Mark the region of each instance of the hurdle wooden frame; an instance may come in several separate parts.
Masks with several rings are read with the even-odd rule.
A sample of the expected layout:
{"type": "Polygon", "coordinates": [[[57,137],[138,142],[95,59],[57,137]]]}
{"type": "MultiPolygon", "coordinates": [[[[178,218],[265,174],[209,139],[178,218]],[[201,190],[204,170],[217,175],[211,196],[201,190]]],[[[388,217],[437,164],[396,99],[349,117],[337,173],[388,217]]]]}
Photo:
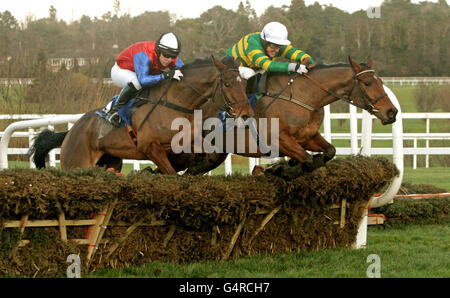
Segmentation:
{"type": "MultiPolygon", "coordinates": [[[[22,236],[26,228],[39,227],[43,228],[48,227],[59,227],[60,237],[63,242],[73,241],[79,245],[88,245],[86,257],[88,267],[99,245],[108,241],[102,239],[108,226],[129,226],[127,230],[120,236],[118,241],[112,244],[106,252],[106,259],[108,259],[126,240],[138,227],[145,226],[167,226],[166,222],[162,220],[158,220],[146,223],[142,219],[132,225],[122,222],[110,222],[117,200],[105,207],[92,219],[66,219],[65,215],[62,211],[56,220],[30,220],[28,215],[24,215],[20,220],[11,220],[3,222],[3,228],[19,228],[22,236]],[[88,239],[68,239],[67,234],[67,227],[75,227],[78,226],[92,226],[88,239]]],[[[282,206],[278,206],[271,210],[260,210],[256,215],[266,215],[262,220],[259,226],[253,233],[246,245],[248,249],[256,237],[267,226],[271,220],[280,210],[282,206]]],[[[245,224],[247,217],[245,213],[242,219],[236,229],[227,248],[222,255],[222,260],[227,260],[231,254],[245,224]]],[[[346,210],[349,206],[345,199],[341,199],[341,204],[333,204],[328,209],[339,209],[340,213],[339,220],[334,220],[333,224],[343,229],[345,225],[346,210]]],[[[162,244],[163,249],[167,247],[177,228],[176,225],[170,225],[167,233],[162,244]]],[[[215,225],[211,232],[211,246],[217,245],[217,235],[220,231],[219,226],[215,225]]],[[[27,240],[20,240],[17,247],[21,247],[26,245],[31,241],[27,240]]],[[[328,215],[324,215],[327,219],[332,220],[328,215]]]]}

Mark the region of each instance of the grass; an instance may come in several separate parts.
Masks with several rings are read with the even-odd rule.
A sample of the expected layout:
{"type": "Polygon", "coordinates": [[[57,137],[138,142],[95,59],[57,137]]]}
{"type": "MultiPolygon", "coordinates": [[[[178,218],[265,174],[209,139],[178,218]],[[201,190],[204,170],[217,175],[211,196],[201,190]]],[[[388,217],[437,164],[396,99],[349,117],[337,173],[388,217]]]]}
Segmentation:
{"type": "Polygon", "coordinates": [[[404,170],[403,182],[409,182],[415,184],[429,184],[434,185],[447,190],[450,193],[450,171],[448,167],[434,167],[426,169],[427,168],[420,168],[414,169],[410,167],[406,167],[404,170]]]}
{"type": "Polygon", "coordinates": [[[368,262],[367,257],[372,254],[376,254],[380,257],[381,265],[381,277],[390,278],[415,278],[450,277],[450,261],[448,254],[450,227],[442,225],[427,225],[425,226],[411,226],[393,227],[386,229],[375,227],[369,227],[367,248],[358,250],[347,248],[336,248],[317,251],[267,255],[259,255],[221,262],[210,261],[195,263],[184,264],[152,262],[140,267],[130,267],[121,269],[97,271],[84,277],[123,277],[204,278],[297,278],[305,277],[314,278],[362,278],[367,277],[368,262]]]}

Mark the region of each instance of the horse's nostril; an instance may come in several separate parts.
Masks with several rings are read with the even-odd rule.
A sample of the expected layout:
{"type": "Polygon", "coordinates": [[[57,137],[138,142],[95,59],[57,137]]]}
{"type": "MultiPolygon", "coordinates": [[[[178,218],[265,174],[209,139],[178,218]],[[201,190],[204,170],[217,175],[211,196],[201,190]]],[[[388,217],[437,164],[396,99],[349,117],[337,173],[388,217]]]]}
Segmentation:
{"type": "Polygon", "coordinates": [[[394,119],[396,117],[397,111],[398,110],[390,109],[387,114],[388,118],[390,119],[394,119]]]}

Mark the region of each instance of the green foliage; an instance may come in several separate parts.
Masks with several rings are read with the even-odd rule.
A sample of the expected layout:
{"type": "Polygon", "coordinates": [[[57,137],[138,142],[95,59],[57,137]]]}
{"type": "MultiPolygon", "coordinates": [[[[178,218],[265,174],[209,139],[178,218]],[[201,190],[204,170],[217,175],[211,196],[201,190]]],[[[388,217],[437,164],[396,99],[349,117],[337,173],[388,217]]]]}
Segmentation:
{"type": "Polygon", "coordinates": [[[49,113],[74,113],[85,112],[102,106],[118,92],[118,88],[101,82],[96,82],[86,75],[79,73],[75,73],[67,71],[61,71],[57,73],[44,72],[34,80],[33,84],[27,87],[24,97],[24,102],[31,105],[33,111],[40,114],[49,113]]]}
{"type": "Polygon", "coordinates": [[[448,191],[445,189],[434,185],[417,183],[415,184],[409,182],[405,182],[403,183],[400,191],[406,194],[434,194],[445,193],[448,191]]]}
{"type": "Polygon", "coordinates": [[[403,224],[450,224],[450,219],[448,215],[450,212],[450,197],[434,197],[432,198],[413,199],[411,198],[395,198],[393,204],[389,204],[376,209],[376,212],[384,214],[388,218],[384,224],[385,226],[389,226],[403,224]]]}
{"type": "Polygon", "coordinates": [[[36,50],[41,49],[47,57],[74,57],[99,58],[102,62],[92,68],[92,72],[108,77],[110,68],[116,55],[132,43],[145,40],[155,40],[162,32],[173,31],[179,35],[183,46],[181,57],[184,61],[213,54],[220,56],[244,35],[253,32],[260,31],[265,23],[272,21],[279,21],[287,25],[292,44],[312,55],[316,61],[331,63],[343,61],[350,55],[361,61],[372,55],[375,67],[382,76],[448,76],[450,67],[447,29],[450,7],[443,1],[437,3],[423,2],[416,4],[409,1],[384,1],[381,7],[381,18],[369,18],[363,10],[350,14],[330,5],[324,6],[317,3],[306,6],[304,0],[294,0],[290,5],[281,7],[270,6],[259,18],[248,1],[239,4],[235,11],[218,6],[211,8],[195,19],[174,19],[168,11],[146,11],[137,16],[133,17],[126,13],[121,15],[119,2],[114,2],[114,7],[100,18],[84,16],[70,24],[57,20],[57,10],[50,6],[48,18],[34,20],[28,19],[27,26],[19,27],[14,17],[7,11],[0,14],[0,41],[2,45],[0,56],[10,55],[14,58],[8,64],[0,65],[0,77],[32,77],[31,69],[37,62],[36,50]],[[109,63],[105,72],[104,63],[109,63]]]}
{"type": "Polygon", "coordinates": [[[0,231],[0,252],[7,253],[8,253],[16,246],[17,242],[21,239],[21,235],[19,230],[17,229],[4,229],[0,231]]]}

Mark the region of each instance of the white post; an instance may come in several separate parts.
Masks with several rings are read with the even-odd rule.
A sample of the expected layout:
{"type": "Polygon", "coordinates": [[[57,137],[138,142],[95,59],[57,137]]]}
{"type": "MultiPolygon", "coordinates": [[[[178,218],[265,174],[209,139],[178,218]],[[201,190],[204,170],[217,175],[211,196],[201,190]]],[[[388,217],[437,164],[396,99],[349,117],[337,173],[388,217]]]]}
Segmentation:
{"type": "Polygon", "coordinates": [[[365,156],[371,156],[371,152],[372,130],[372,117],[370,113],[364,110],[363,111],[362,125],[361,138],[361,154],[365,156]]]}
{"type": "MultiPolygon", "coordinates": [[[[430,119],[427,114],[426,119],[426,130],[427,136],[430,132],[430,119]]],[[[429,168],[429,157],[428,153],[425,157],[425,167],[428,168],[429,168]]],[[[429,148],[429,139],[426,139],[426,148],[429,148]]]]}
{"type": "Polygon", "coordinates": [[[356,241],[353,247],[357,249],[366,248],[367,242],[367,230],[368,214],[368,210],[366,207],[363,212],[363,217],[358,228],[357,236],[356,237],[356,241]]]}
{"type": "Polygon", "coordinates": [[[225,176],[231,175],[232,173],[232,154],[228,154],[228,155],[225,161],[225,176]]]}
{"type": "Polygon", "coordinates": [[[255,166],[260,164],[260,162],[259,158],[254,158],[250,157],[249,160],[249,173],[252,174],[252,172],[255,166]]]}
{"type": "MultiPolygon", "coordinates": [[[[50,167],[56,167],[56,158],[55,149],[53,149],[48,153],[49,157],[49,163],[50,167]]],[[[54,125],[49,124],[47,127],[50,130],[54,131],[54,125]]]]}
{"type": "Polygon", "coordinates": [[[327,142],[331,143],[331,124],[330,113],[330,105],[326,105],[324,108],[324,119],[323,123],[324,127],[324,137],[327,142]]]}
{"type": "MultiPolygon", "coordinates": [[[[413,169],[416,169],[417,167],[417,154],[414,154],[413,157],[413,169]]],[[[416,149],[417,147],[417,138],[414,138],[413,141],[413,148],[416,149]]]]}
{"type": "Polygon", "coordinates": [[[356,155],[358,152],[358,137],[357,139],[358,130],[357,110],[356,106],[350,105],[350,124],[351,144],[351,151],[352,155],[356,155]]]}
{"type": "MultiPolygon", "coordinates": [[[[30,148],[33,146],[34,142],[34,133],[36,131],[32,128],[28,128],[29,149],[30,148]]],[[[30,164],[30,168],[36,168],[36,166],[34,162],[33,161],[32,157],[30,156],[29,160],[30,164]]]]}
{"type": "MultiPolygon", "coordinates": [[[[364,110],[363,111],[362,125],[361,136],[361,154],[365,156],[371,156],[371,145],[372,137],[371,139],[372,131],[372,118],[371,114],[364,110]]],[[[363,217],[359,226],[357,234],[357,239],[355,247],[359,249],[361,248],[365,248],[367,243],[367,231],[368,213],[368,209],[366,208],[363,213],[363,217]]]]}

